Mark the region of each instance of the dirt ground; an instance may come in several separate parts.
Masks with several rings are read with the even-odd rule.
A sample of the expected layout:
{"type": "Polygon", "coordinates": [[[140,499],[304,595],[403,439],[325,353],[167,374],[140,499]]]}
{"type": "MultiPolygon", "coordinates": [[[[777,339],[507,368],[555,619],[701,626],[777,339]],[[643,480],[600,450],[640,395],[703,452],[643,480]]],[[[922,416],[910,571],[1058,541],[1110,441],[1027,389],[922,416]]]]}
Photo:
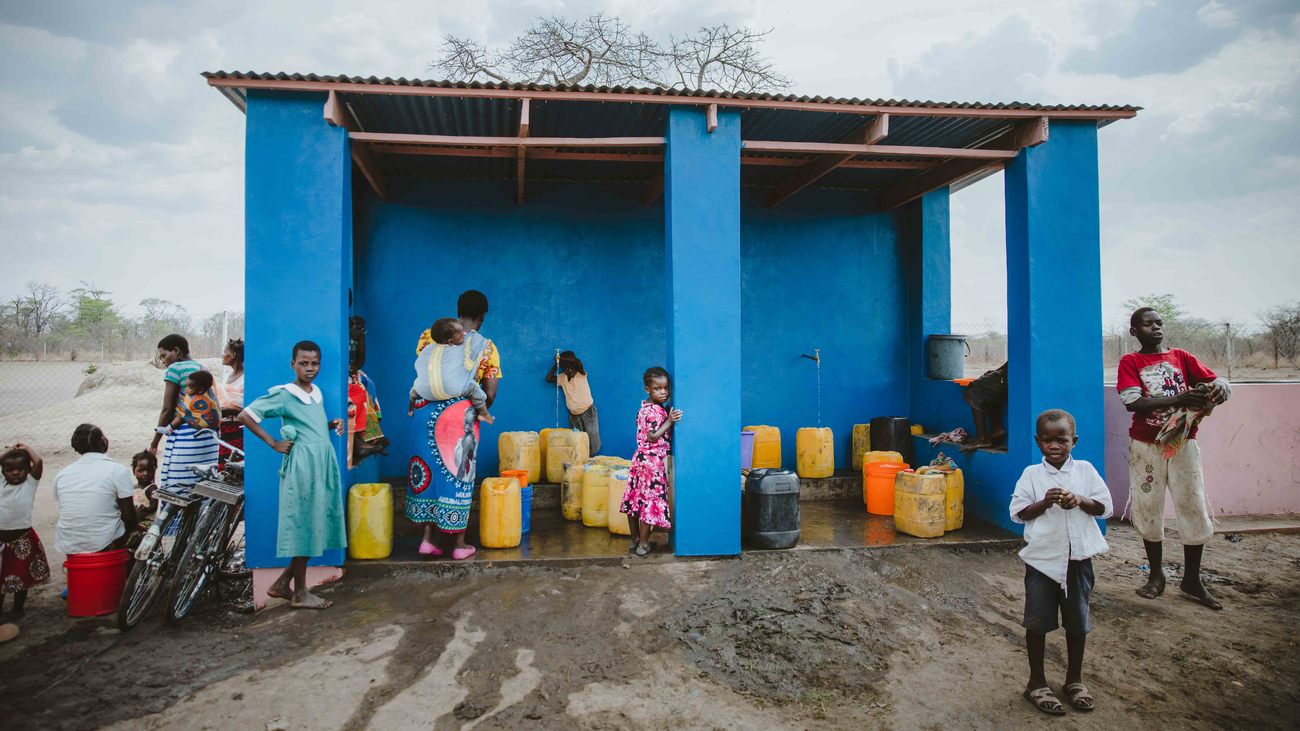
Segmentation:
{"type": "MultiPolygon", "coordinates": [[[[1110,534],[1112,551],[1096,560],[1097,586],[1085,678],[1099,699],[1097,711],[1053,720],[1036,713],[1019,695],[1026,677],[1021,627],[1023,565],[1012,551],[974,552],[915,546],[869,551],[770,553],[716,561],[627,561],[623,567],[497,569],[456,575],[430,568],[382,578],[348,577],[325,592],[337,606],[320,614],[274,607],[255,615],[233,613],[212,602],[180,628],[153,619],[124,637],[106,619],[68,620],[53,586],[33,595],[20,639],[0,647],[0,701],[7,729],[347,729],[374,728],[793,729],[1062,727],[1108,729],[1158,725],[1197,728],[1289,728],[1300,706],[1298,647],[1300,535],[1253,534],[1207,546],[1207,569],[1227,609],[1217,614],[1171,593],[1156,601],[1141,600],[1132,592],[1143,580],[1141,544],[1129,528],[1116,525],[1110,534]]],[[[1063,636],[1049,637],[1049,679],[1059,684],[1064,672],[1063,636]]]]}

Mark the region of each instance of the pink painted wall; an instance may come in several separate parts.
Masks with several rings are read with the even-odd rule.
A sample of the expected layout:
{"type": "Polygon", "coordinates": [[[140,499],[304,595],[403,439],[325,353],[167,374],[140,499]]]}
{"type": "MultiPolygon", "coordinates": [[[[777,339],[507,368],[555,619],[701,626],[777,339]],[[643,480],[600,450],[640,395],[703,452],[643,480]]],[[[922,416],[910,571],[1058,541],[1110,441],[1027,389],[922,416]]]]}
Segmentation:
{"type": "MultiPolygon", "coordinates": [[[[1208,499],[1215,515],[1234,515],[1300,513],[1300,383],[1247,383],[1233,385],[1233,397],[1202,422],[1198,435],[1201,450],[1208,499]]],[[[1132,416],[1116,396],[1115,386],[1105,385],[1106,451],[1106,475],[1118,515],[1127,501],[1129,492],[1127,459],[1128,431],[1132,416]]],[[[1173,516],[1168,498],[1166,515],[1173,516]]]]}

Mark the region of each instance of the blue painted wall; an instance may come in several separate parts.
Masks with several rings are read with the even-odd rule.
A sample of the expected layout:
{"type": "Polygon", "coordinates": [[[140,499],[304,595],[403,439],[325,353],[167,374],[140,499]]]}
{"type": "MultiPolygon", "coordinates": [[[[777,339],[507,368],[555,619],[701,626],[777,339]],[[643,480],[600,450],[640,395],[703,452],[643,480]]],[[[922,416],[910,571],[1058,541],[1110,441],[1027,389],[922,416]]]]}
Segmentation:
{"type": "Polygon", "coordinates": [[[678,555],[726,555],[740,553],[740,511],[739,470],[742,375],[737,367],[741,354],[740,112],[721,111],[714,131],[708,131],[703,109],[675,108],[668,112],[664,202],[669,356],[669,369],[675,381],[672,405],[685,414],[674,435],[675,490],[673,548],[678,555]]]}
{"type": "MultiPolygon", "coordinates": [[[[323,121],[324,94],[283,94],[249,91],[246,122],[246,222],[245,307],[248,314],[246,326],[246,393],[249,400],[265,393],[271,386],[292,381],[291,350],[294,343],[308,338],[322,346],[322,367],[317,382],[326,396],[325,409],[330,419],[346,415],[348,289],[352,280],[352,218],[351,163],[346,132],[323,121]]],[[[285,566],[288,560],[275,557],[280,456],[250,434],[247,445],[246,502],[247,558],[251,568],[285,566]]],[[[341,565],[342,551],[330,551],[312,564],[341,565]]],[[[268,431],[278,435],[279,421],[267,420],[268,431]]],[[[342,455],[342,438],[334,437],[336,450],[342,455]]]]}
{"type": "Polygon", "coordinates": [[[845,469],[851,466],[851,428],[875,416],[908,414],[907,355],[904,345],[906,279],[903,275],[894,216],[870,212],[863,196],[845,191],[804,190],[773,210],[762,206],[766,191],[748,189],[743,200],[741,242],[743,286],[742,425],[767,424],[781,428],[783,466],[794,470],[796,429],[818,425],[817,364],[800,356],[821,348],[821,425],[834,429],[836,465],[845,469]]]}
{"type": "MultiPolygon", "coordinates": [[[[555,425],[556,389],[543,380],[557,348],[574,350],[585,362],[600,418],[604,453],[630,457],[635,447],[635,415],[644,393],[640,376],[647,366],[666,365],[663,213],[661,205],[643,206],[640,185],[529,184],[526,204],[515,205],[513,184],[494,182],[446,182],[410,186],[388,203],[368,197],[358,205],[355,312],[368,320],[366,372],[377,382],[384,411],[383,429],[394,445],[388,457],[379,457],[379,474],[405,479],[410,434],[406,406],[418,334],[438,317],[454,316],[459,293],[476,288],[487,294],[491,306],[483,330],[501,349],[503,374],[493,412],[498,421],[484,428],[479,475],[497,473],[497,438],[502,431],[534,430],[555,425]]],[[[567,411],[561,397],[560,422],[567,426],[567,411]]]]}
{"type": "MultiPolygon", "coordinates": [[[[981,452],[963,456],[951,447],[930,448],[924,440],[916,440],[918,461],[931,459],[938,450],[954,458],[965,474],[967,513],[1019,533],[1023,527],[1011,522],[1006,507],[1022,469],[1042,459],[1033,439],[1036,415],[1047,408],[1064,408],[1076,416],[1080,440],[1074,454],[1104,472],[1104,431],[1102,394],[1094,385],[1103,360],[1096,334],[1101,329],[1097,144],[1095,123],[1052,123],[1048,143],[1021,151],[1005,172],[1008,287],[1009,399],[1005,421],[1009,434],[1007,454],[981,452]]],[[[913,371],[913,411],[923,422],[929,418],[949,429],[957,425],[973,428],[958,385],[924,379],[924,360],[913,371]]],[[[906,220],[907,238],[921,246],[910,280],[923,288],[946,276],[944,263],[930,261],[924,252],[946,239],[946,232],[931,241],[927,233],[945,227],[924,200],[899,214],[906,220]]],[[[921,357],[926,326],[913,331],[914,356],[921,357]]],[[[925,322],[923,314],[913,321],[925,322]]]]}
{"type": "Polygon", "coordinates": [[[1063,408],[1076,416],[1079,440],[1074,454],[1104,472],[1104,403],[1095,383],[1102,368],[1101,340],[1095,336],[1101,329],[1097,126],[1093,122],[1051,122],[1048,142],[1022,151],[1005,170],[1008,275],[1009,405],[1009,432],[1014,451],[1038,457],[1032,438],[1036,414],[1050,408],[1063,408]]]}

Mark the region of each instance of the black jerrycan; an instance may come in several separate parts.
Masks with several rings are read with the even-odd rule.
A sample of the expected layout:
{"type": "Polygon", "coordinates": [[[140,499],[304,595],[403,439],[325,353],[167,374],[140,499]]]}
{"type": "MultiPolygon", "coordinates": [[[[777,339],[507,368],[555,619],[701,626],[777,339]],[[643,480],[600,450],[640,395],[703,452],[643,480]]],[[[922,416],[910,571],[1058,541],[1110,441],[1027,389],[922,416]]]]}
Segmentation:
{"type": "Polygon", "coordinates": [[[800,533],[800,521],[799,502],[800,482],[798,476],[792,471],[777,469],[756,469],[749,472],[744,488],[742,499],[742,539],[752,547],[762,549],[787,549],[797,544],[800,533]]]}

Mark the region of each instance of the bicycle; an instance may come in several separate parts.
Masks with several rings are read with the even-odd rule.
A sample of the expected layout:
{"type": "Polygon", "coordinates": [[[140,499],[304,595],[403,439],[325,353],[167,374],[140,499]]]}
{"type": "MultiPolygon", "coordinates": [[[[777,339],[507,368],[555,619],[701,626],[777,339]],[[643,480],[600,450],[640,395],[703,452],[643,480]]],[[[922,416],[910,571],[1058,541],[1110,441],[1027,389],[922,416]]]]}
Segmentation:
{"type": "MultiPolygon", "coordinates": [[[[201,507],[212,501],[188,488],[174,489],[159,487],[156,494],[159,502],[157,515],[135,550],[134,563],[127,578],[117,613],[117,625],[121,631],[126,632],[138,625],[150,612],[186,551],[192,533],[200,518],[208,512],[201,507]]],[[[218,474],[216,466],[191,467],[201,479],[218,474]]],[[[242,502],[237,516],[242,522],[242,502]]],[[[226,444],[230,448],[242,456],[243,452],[226,444]]],[[[241,463],[227,463],[227,469],[241,463]]],[[[239,490],[242,496],[242,468],[239,490]]],[[[187,605],[181,617],[189,610],[187,605]]]]}
{"type": "Polygon", "coordinates": [[[243,560],[243,465],[239,462],[229,462],[224,468],[212,467],[192,489],[193,493],[204,498],[194,519],[194,527],[178,562],[168,596],[166,618],[169,623],[176,623],[184,619],[204,592],[214,574],[236,577],[246,575],[248,570],[243,560]]]}

